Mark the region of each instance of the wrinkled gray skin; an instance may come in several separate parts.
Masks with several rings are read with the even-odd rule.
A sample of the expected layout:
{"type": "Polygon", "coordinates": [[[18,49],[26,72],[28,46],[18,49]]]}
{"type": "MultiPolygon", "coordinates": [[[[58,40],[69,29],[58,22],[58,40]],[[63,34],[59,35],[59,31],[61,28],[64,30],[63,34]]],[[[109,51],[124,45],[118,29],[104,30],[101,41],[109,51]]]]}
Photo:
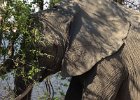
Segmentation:
{"type": "Polygon", "coordinates": [[[140,57],[140,48],[139,44],[140,40],[140,31],[139,27],[133,26],[132,25],[128,35],[124,45],[123,45],[119,51],[112,55],[103,59],[96,64],[91,70],[82,75],[73,77],[70,84],[65,100],[139,100],[140,98],[140,61],[139,63],[140,57]]]}
{"type": "MultiPolygon", "coordinates": [[[[139,100],[140,98],[140,27],[139,29],[140,14],[136,13],[133,11],[129,11],[126,9],[117,5],[117,8],[115,5],[115,9],[117,9],[124,14],[123,16],[119,15],[119,17],[128,21],[129,23],[129,28],[123,27],[122,28],[122,33],[123,35],[123,30],[128,30],[126,37],[120,37],[123,41],[122,45],[116,50],[112,50],[113,52],[109,55],[104,56],[106,57],[100,58],[102,59],[98,61],[97,60],[95,65],[93,64],[92,68],[85,72],[79,72],[80,68],[79,69],[80,65],[75,62],[79,62],[77,61],[72,61],[61,67],[70,67],[74,65],[77,65],[73,68],[66,68],[64,73],[68,73],[69,75],[73,76],[68,90],[66,96],[65,100],[139,100]]],[[[70,60],[70,57],[67,53],[74,54],[73,53],[74,49],[71,53],[70,51],[74,43],[73,41],[73,43],[65,56],[64,59],[64,64],[65,62],[65,57],[70,60]]],[[[93,6],[95,5],[92,0],[82,1],[84,2],[88,2],[91,4],[91,1],[93,6]]],[[[109,2],[111,1],[103,0],[98,0],[101,1],[110,3],[109,2]]],[[[85,19],[91,16],[87,12],[87,15],[85,19]]],[[[75,35],[74,41],[78,38],[78,34],[77,33],[77,38],[75,35]]],[[[78,16],[77,16],[76,20],[80,19],[80,15],[78,16]]],[[[84,60],[88,60],[93,59],[93,55],[92,58],[88,58],[84,60]]],[[[74,27],[78,27],[80,25],[74,25],[74,27]]],[[[79,2],[78,1],[79,4],[84,5],[83,3],[79,2]]],[[[116,29],[116,35],[119,30],[119,27],[117,31],[116,29]]],[[[78,21],[77,20],[77,24],[84,24],[82,23],[78,23],[78,21]]],[[[91,23],[94,19],[90,19],[91,23]]],[[[103,16],[99,18],[101,18],[104,19],[104,16],[103,16]]],[[[86,68],[85,69],[89,66],[85,64],[86,68]]],[[[121,24],[123,24],[123,22],[121,19],[121,24]]],[[[90,22],[88,22],[89,27],[90,26],[90,22]]],[[[84,35],[88,31],[83,31],[85,32],[84,35]]],[[[80,57],[84,57],[81,54],[80,57]]],[[[88,4],[87,8],[90,7],[88,4]]],[[[103,12],[103,11],[99,13],[99,14],[103,12]]],[[[94,53],[92,51],[92,50],[90,52],[94,53]]],[[[95,32],[95,29],[94,31],[91,32],[95,32]]],[[[100,38],[100,35],[99,37],[96,38],[100,38]]],[[[109,41],[108,39],[106,42],[109,41]]],[[[108,23],[110,23],[109,20],[108,23]]],[[[99,22],[94,22],[97,23],[99,22]]],[[[109,26],[112,27],[114,26],[109,26]]]]}
{"type": "MultiPolygon", "coordinates": [[[[67,76],[72,76],[72,80],[71,80],[69,88],[67,92],[65,100],[139,100],[140,98],[140,44],[139,46],[140,40],[140,27],[139,29],[140,16],[137,12],[129,10],[115,3],[110,0],[95,0],[97,1],[89,0],[73,0],[71,7],[70,8],[70,3],[64,7],[68,14],[63,15],[64,13],[60,16],[55,17],[59,12],[55,15],[54,13],[54,18],[52,17],[52,21],[54,20],[58,22],[51,22],[54,28],[55,27],[59,26],[59,36],[55,37],[56,41],[52,41],[51,40],[52,44],[57,44],[59,48],[58,49],[62,57],[56,56],[61,59],[58,60],[61,66],[62,75],[67,76]],[[63,16],[65,20],[59,22],[55,19],[60,18],[63,16]],[[59,38],[63,40],[62,42],[59,42],[59,38]],[[64,47],[62,50],[61,46],[64,47]]],[[[58,31],[53,30],[54,37],[58,31]]]]}

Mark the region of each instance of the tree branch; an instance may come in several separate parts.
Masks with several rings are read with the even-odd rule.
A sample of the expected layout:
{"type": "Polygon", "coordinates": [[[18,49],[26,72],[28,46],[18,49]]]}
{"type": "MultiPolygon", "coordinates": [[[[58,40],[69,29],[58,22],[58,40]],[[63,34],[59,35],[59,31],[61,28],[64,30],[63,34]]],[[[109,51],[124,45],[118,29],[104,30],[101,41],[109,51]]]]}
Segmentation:
{"type": "Polygon", "coordinates": [[[30,84],[23,93],[16,97],[15,100],[20,100],[26,96],[32,89],[34,85],[34,83],[32,84],[30,84]]]}

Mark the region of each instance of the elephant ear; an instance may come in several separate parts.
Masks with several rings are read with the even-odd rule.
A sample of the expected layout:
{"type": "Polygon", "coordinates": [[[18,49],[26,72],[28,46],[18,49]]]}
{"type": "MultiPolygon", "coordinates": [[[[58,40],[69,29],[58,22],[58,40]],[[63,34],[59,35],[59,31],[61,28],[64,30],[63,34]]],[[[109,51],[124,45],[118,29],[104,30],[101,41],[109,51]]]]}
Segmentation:
{"type": "Polygon", "coordinates": [[[71,35],[69,48],[68,48],[63,61],[62,74],[62,75],[67,76],[67,75],[74,76],[80,75],[88,71],[98,62],[102,59],[106,57],[111,55],[119,50],[119,49],[123,44],[123,39],[125,39],[127,35],[130,25],[125,17],[127,15],[126,14],[121,6],[120,8],[116,3],[112,2],[109,0],[79,0],[78,3],[80,8],[79,12],[75,15],[73,23],[71,25],[70,33],[71,35]]]}

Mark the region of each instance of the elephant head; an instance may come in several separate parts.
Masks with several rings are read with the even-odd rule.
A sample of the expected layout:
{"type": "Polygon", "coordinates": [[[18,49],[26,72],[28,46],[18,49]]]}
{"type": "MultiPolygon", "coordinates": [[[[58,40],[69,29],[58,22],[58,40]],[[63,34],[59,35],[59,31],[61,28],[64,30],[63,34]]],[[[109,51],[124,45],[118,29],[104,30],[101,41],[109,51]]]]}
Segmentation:
{"type": "Polygon", "coordinates": [[[41,79],[39,80],[42,80],[47,76],[61,70],[64,76],[73,76],[80,75],[90,70],[97,62],[106,57],[109,56],[117,51],[121,47],[123,43],[123,39],[126,38],[128,30],[130,25],[128,21],[127,20],[128,12],[119,5],[118,5],[112,1],[108,0],[100,0],[96,1],[90,0],[66,0],[64,1],[63,1],[58,5],[51,9],[48,9],[44,11],[36,13],[34,16],[41,22],[43,27],[41,31],[42,35],[41,40],[36,44],[36,48],[40,48],[42,52],[52,56],[49,57],[44,55],[45,56],[39,56],[39,66],[41,66],[46,67],[40,73],[41,79]]]}
{"type": "Polygon", "coordinates": [[[43,24],[43,28],[44,27],[42,32],[44,36],[42,40],[51,44],[48,46],[44,46],[39,43],[39,47],[41,47],[43,51],[44,52],[48,51],[47,52],[52,55],[53,55],[53,59],[49,59],[46,57],[40,57],[40,65],[47,66],[46,68],[47,69],[42,72],[44,77],[48,70],[48,69],[53,71],[49,73],[54,73],[60,70],[62,71],[62,75],[67,76],[75,76],[80,75],[88,71],[98,62],[102,59],[113,54],[113,53],[117,52],[124,42],[122,40],[126,38],[129,28],[130,24],[125,16],[128,16],[125,9],[122,9],[120,5],[118,5],[112,1],[112,2],[108,0],[100,0],[96,1],[90,0],[69,0],[69,2],[66,0],[67,1],[61,3],[52,10],[48,10],[38,13],[39,19],[43,24]]]}

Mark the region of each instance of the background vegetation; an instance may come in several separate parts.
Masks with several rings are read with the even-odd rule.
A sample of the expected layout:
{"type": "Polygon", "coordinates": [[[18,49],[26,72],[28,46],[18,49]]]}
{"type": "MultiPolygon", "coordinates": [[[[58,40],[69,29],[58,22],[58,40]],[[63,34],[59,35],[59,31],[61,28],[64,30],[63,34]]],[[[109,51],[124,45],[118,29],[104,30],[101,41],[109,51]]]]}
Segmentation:
{"type": "MultiPolygon", "coordinates": [[[[31,9],[32,5],[32,4],[36,4],[39,6],[40,10],[43,10],[44,2],[43,0],[35,0],[30,4],[29,4],[24,0],[23,1],[19,0],[3,0],[2,2],[1,0],[0,13],[0,75],[2,78],[6,78],[3,75],[9,72],[13,71],[13,73],[15,77],[15,82],[16,86],[14,90],[15,91],[15,95],[18,99],[18,95],[19,95],[26,90],[26,89],[30,83],[33,84],[38,81],[40,76],[39,75],[40,71],[44,69],[44,67],[40,67],[38,61],[38,56],[43,55],[47,55],[49,59],[50,56],[52,56],[45,53],[42,53],[40,49],[35,47],[39,40],[40,42],[43,35],[39,32],[43,29],[41,23],[36,20],[34,16],[34,9],[31,9]]],[[[56,3],[60,2],[60,0],[51,0],[49,6],[50,4],[49,8],[53,7],[56,3]]],[[[30,97],[26,97],[24,98],[28,98],[30,97]]]]}

